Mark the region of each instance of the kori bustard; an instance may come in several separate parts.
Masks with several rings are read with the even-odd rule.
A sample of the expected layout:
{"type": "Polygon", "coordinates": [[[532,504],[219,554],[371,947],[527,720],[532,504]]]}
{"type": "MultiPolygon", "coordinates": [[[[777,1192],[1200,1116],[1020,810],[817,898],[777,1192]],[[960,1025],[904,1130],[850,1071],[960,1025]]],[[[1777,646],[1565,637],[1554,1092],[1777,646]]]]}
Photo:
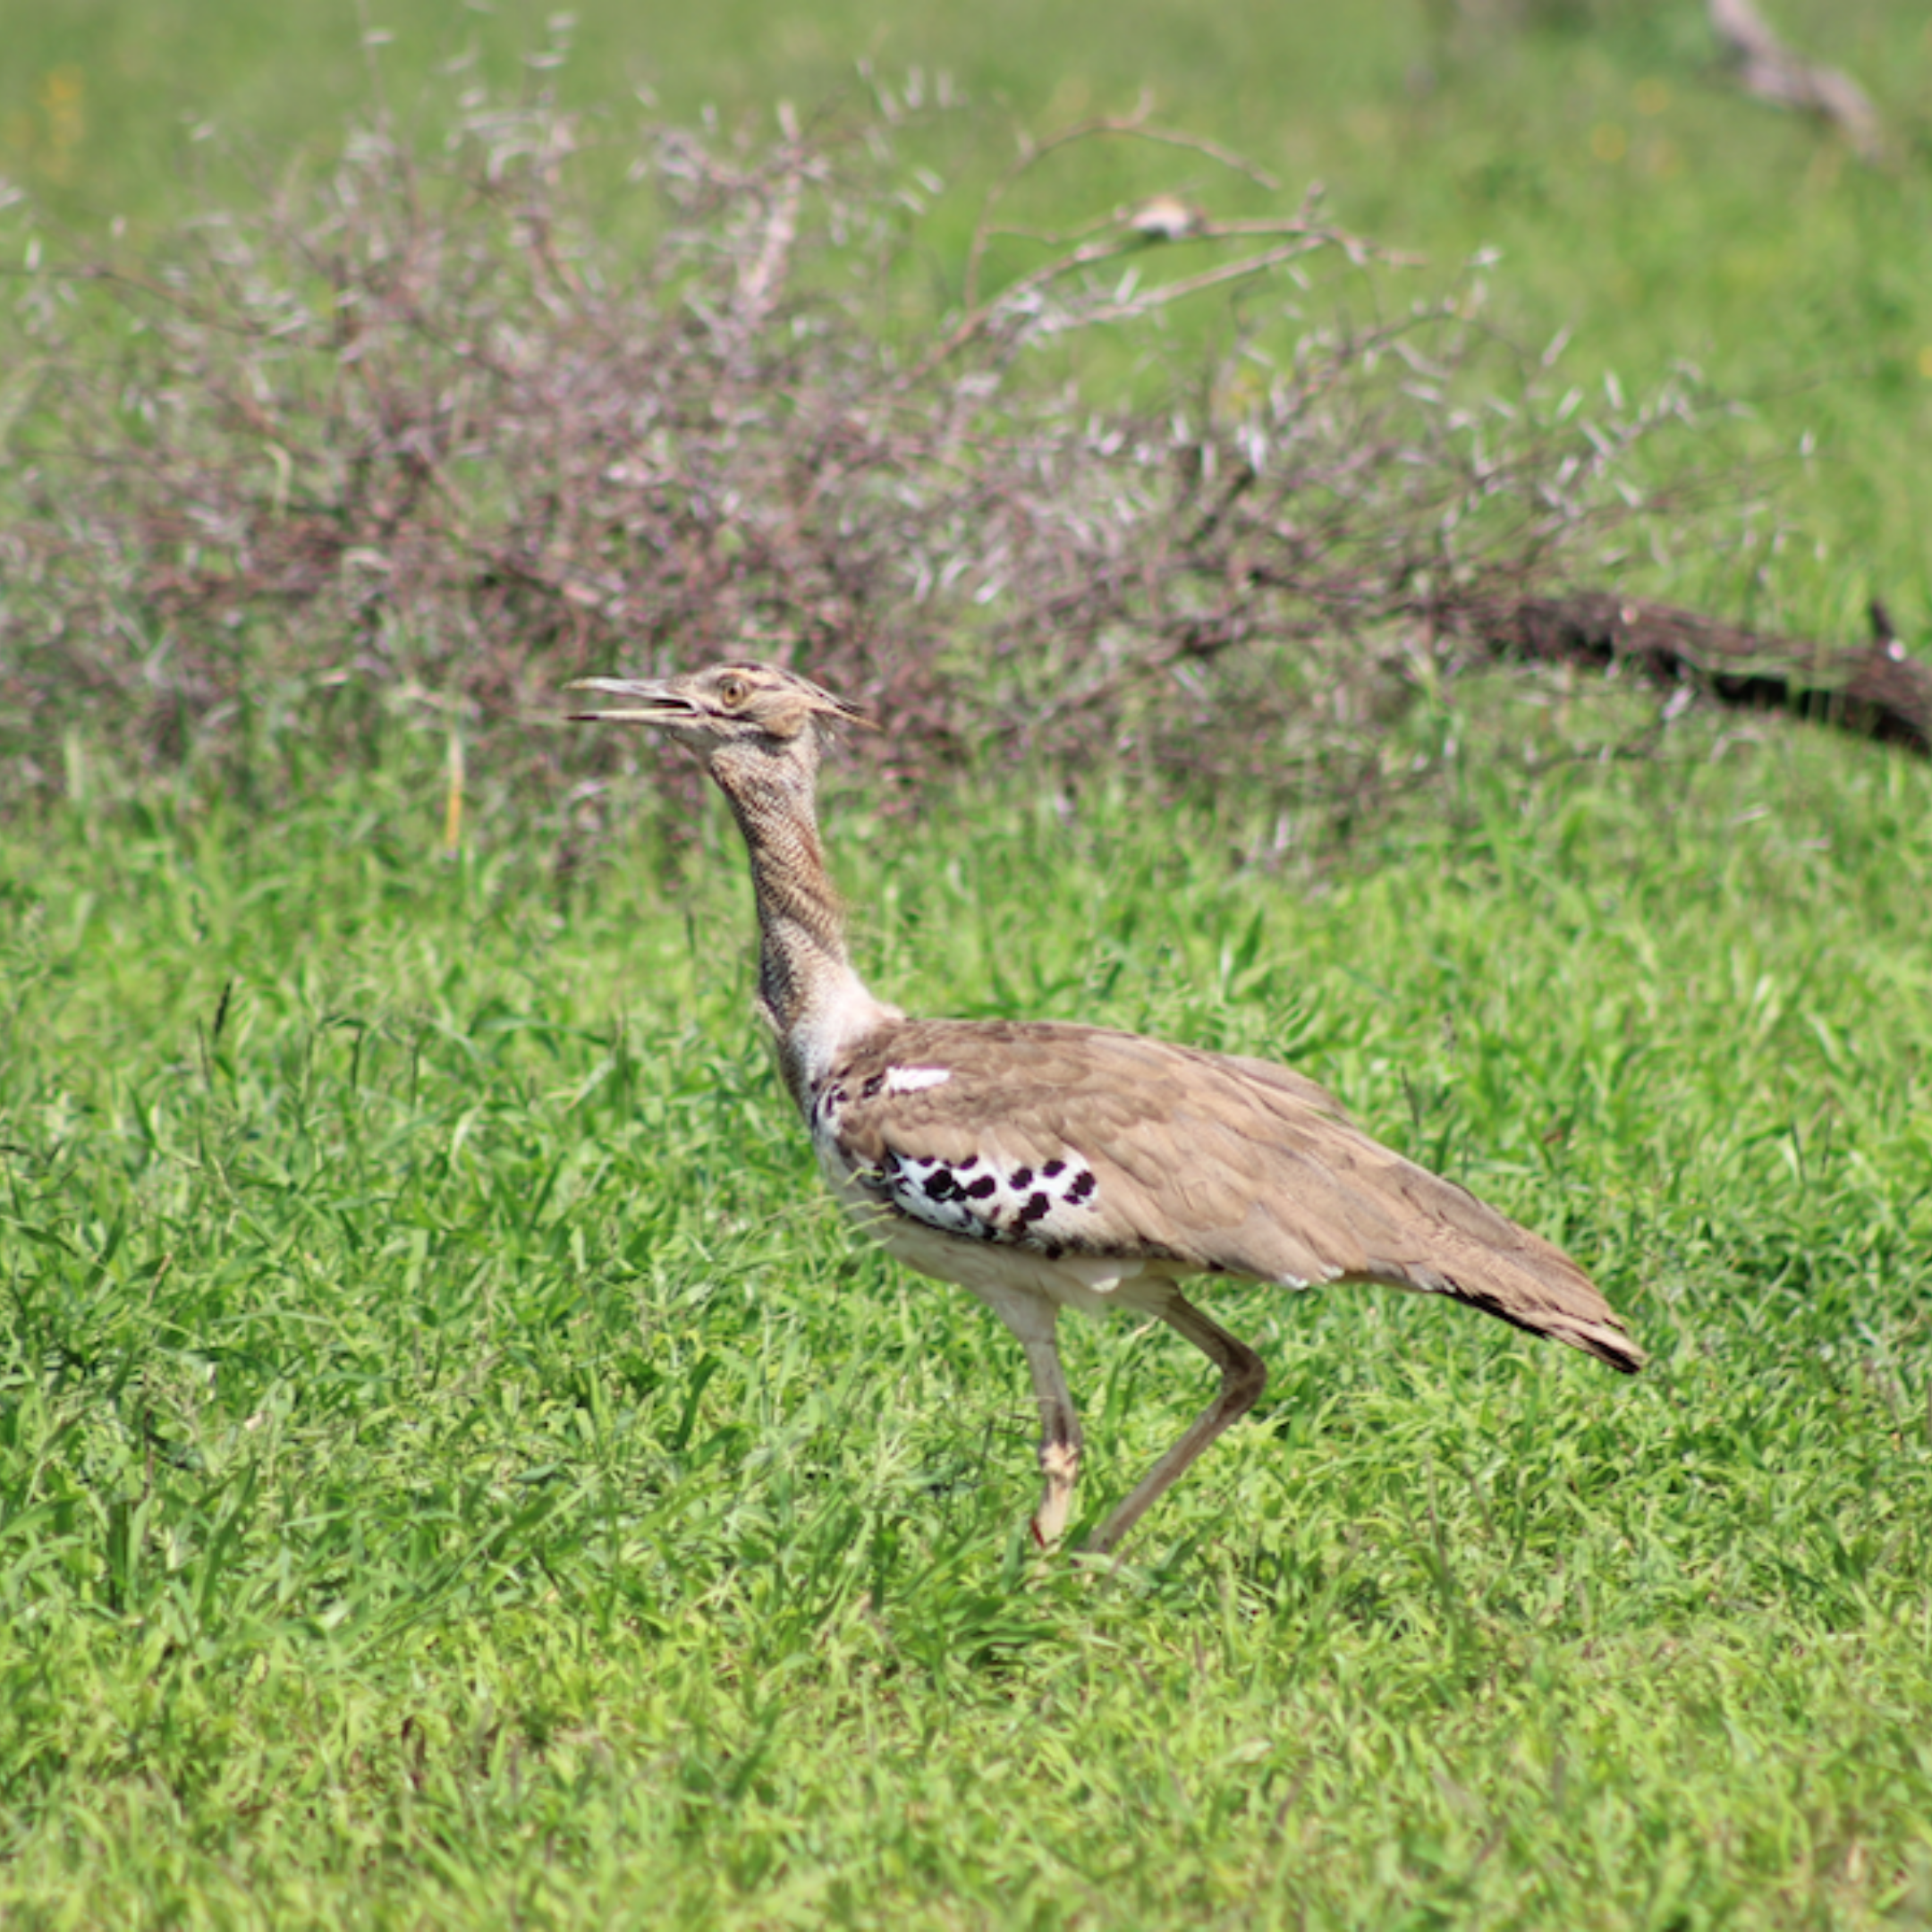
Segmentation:
{"type": "Polygon", "coordinates": [[[1260,1397],[1267,1374],[1259,1356],[1182,1295],[1180,1282],[1206,1274],[1294,1286],[1369,1282],[1443,1294],[1634,1373],[1644,1358],[1589,1277],[1557,1248],[1367,1136],[1322,1087],[1287,1068],[1080,1024],[912,1019],[871,995],[849,963],[842,907],[826,867],[814,810],[822,731],[859,714],[815,683],[773,665],[735,662],[662,680],[586,679],[574,686],[622,702],[581,719],[652,726],[696,750],[731,804],[749,850],[761,939],[758,1003],[827,1182],[862,1228],[917,1271],[963,1285],[998,1314],[1024,1350],[1041,1416],[1044,1492],[1031,1526],[1040,1546],[1057,1544],[1068,1522],[1081,1450],[1081,1426],[1055,1350],[1059,1311],[1128,1309],[1157,1317],[1207,1354],[1222,1372],[1219,1394],[1089,1538],[1089,1550],[1110,1551],[1199,1455],[1260,1397]]]}

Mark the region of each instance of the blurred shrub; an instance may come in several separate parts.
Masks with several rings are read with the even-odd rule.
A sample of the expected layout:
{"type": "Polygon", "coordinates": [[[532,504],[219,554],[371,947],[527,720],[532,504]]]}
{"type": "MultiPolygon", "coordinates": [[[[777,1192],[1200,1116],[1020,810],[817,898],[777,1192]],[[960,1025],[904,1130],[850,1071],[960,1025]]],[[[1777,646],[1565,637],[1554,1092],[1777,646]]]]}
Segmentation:
{"type": "Polygon", "coordinates": [[[775,140],[661,126],[640,136],[619,220],[606,157],[553,102],[463,99],[441,140],[406,140],[378,113],[323,174],[288,180],[243,208],[211,207],[141,258],[45,250],[23,200],[8,212],[24,259],[0,594],[1,784],[14,796],[62,783],[50,747],[75,732],[128,767],[258,753],[280,731],[352,758],[378,709],[426,704],[495,739],[500,761],[625,756],[520,728],[579,672],[651,672],[728,652],[788,659],[876,708],[888,724],[868,755],[923,772],[987,742],[1075,759],[1131,753],[1196,774],[1353,784],[1377,757],[1375,728],[1415,685],[1460,664],[1468,610],[1598,561],[1657,500],[1635,455],[1660,428],[1698,420],[1689,380],[1640,402],[1565,388],[1546,357],[1519,355],[1485,325],[1483,262],[1445,294],[1412,301],[1400,265],[1325,223],[1316,198],[1275,220],[1219,221],[1176,200],[1110,210],[1034,246],[1038,267],[980,289],[1006,190],[1078,140],[1170,140],[1235,167],[1234,157],[1136,120],[1089,123],[1024,155],[988,192],[946,309],[907,298],[920,216],[942,188],[906,137],[956,108],[877,90],[869,109],[809,127],[781,109],[775,140]],[[1175,304],[1229,303],[1221,355],[1163,326],[1175,304]],[[1046,344],[1104,343],[1087,366],[1139,378],[1074,384],[1046,344]]]}

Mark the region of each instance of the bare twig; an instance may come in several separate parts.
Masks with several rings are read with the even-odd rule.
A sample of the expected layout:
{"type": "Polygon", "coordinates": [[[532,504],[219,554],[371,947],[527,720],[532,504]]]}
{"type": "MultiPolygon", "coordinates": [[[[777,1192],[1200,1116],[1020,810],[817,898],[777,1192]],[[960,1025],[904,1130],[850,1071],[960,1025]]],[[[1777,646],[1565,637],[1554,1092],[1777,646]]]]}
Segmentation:
{"type": "Polygon", "coordinates": [[[1708,0],[1708,18],[1733,67],[1740,85],[1762,99],[1815,114],[1836,125],[1863,159],[1874,163],[1884,155],[1884,136],[1878,115],[1867,94],[1843,72],[1806,60],[1783,41],[1762,18],[1750,0],[1708,0]]]}
{"type": "MultiPolygon", "coordinates": [[[[1077,123],[1039,140],[1023,137],[1020,153],[986,195],[969,249],[963,284],[967,309],[979,308],[980,274],[986,250],[995,233],[994,216],[1008,192],[1025,175],[1055,152],[1088,141],[1113,138],[1134,139],[1197,152],[1273,193],[1281,191],[1276,178],[1223,145],[1184,131],[1150,126],[1147,120],[1152,110],[1151,97],[1144,93],[1134,110],[1126,116],[1102,116],[1077,123]]],[[[1116,214],[1106,218],[1109,225],[1122,218],[1116,214]]]]}
{"type": "Polygon", "coordinates": [[[987,340],[1004,338],[1008,351],[1021,340],[1146,315],[1176,299],[1275,269],[1303,255],[1331,248],[1358,267],[1377,259],[1391,266],[1416,264],[1418,258],[1388,251],[1314,219],[1322,190],[1312,186],[1297,214],[1291,217],[1220,224],[1203,217],[1189,221],[1176,242],[1252,241],[1267,235],[1288,238],[1277,248],[1258,250],[1185,280],[1140,289],[1138,273],[1131,273],[1129,292],[1097,291],[1088,285],[1052,301],[1053,292],[1108,261],[1143,254],[1149,238],[1147,231],[1119,214],[1082,232],[1092,236],[1005,285],[996,297],[970,305],[945,335],[897,380],[900,390],[913,390],[970,345],[987,340]]]}

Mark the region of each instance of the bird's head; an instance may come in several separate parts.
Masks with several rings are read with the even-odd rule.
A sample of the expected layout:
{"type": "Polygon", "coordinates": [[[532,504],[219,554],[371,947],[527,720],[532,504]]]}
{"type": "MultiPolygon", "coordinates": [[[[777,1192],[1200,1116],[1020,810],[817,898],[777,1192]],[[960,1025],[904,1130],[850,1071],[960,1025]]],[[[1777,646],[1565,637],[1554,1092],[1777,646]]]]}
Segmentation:
{"type": "Polygon", "coordinates": [[[624,700],[620,706],[570,715],[576,721],[642,724],[666,733],[701,755],[721,783],[731,771],[748,775],[763,763],[816,767],[819,726],[838,723],[867,724],[862,713],[811,682],[781,667],[754,663],[726,663],[663,679],[636,680],[595,677],[577,681],[567,688],[624,700]]]}

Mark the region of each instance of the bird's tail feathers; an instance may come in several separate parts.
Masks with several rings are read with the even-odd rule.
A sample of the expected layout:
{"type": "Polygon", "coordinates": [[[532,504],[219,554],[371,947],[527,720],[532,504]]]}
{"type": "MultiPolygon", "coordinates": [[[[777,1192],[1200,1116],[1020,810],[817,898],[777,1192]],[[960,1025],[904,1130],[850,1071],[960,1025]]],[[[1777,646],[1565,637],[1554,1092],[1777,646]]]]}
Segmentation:
{"type": "MultiPolygon", "coordinates": [[[[1587,1282],[1583,1283],[1595,1307],[1586,1310],[1561,1305],[1541,1296],[1506,1298],[1473,1284],[1450,1280],[1445,1291],[1457,1300],[1525,1330],[1567,1343],[1629,1375],[1643,1368],[1647,1359],[1643,1351],[1631,1341],[1620,1319],[1587,1282]]],[[[1567,1301],[1582,1299],[1574,1293],[1563,1297],[1567,1301]]]]}

